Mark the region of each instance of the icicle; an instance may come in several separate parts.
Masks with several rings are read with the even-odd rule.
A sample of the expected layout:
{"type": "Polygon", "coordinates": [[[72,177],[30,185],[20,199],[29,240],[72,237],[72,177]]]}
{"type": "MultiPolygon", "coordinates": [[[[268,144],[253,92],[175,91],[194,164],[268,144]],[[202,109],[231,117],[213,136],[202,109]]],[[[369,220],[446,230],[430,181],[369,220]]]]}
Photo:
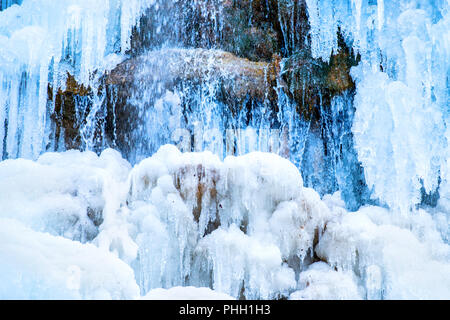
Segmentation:
{"type": "MultiPolygon", "coordinates": [[[[54,93],[59,88],[64,88],[66,73],[70,73],[79,83],[96,88],[93,72],[100,74],[106,69],[111,67],[111,57],[118,53],[109,44],[121,40],[121,53],[125,53],[129,48],[131,31],[144,9],[152,5],[155,1],[124,1],[120,0],[78,1],[73,0],[51,1],[26,0],[24,1],[12,1],[22,6],[12,6],[0,12],[0,69],[3,76],[0,96],[4,99],[2,114],[7,124],[4,155],[10,158],[20,157],[35,158],[44,151],[49,139],[45,134],[49,132],[49,124],[47,120],[47,93],[47,82],[52,76],[54,93]],[[114,39],[117,34],[118,29],[120,39],[114,39]],[[116,17],[121,16],[120,22],[116,17]]],[[[2,9],[13,3],[2,1],[2,9]]]]}

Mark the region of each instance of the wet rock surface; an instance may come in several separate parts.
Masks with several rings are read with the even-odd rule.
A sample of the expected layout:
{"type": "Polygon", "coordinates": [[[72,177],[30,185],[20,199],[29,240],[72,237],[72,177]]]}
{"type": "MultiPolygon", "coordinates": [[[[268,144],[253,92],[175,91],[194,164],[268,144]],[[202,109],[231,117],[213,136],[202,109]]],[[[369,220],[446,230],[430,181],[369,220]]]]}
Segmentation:
{"type": "Polygon", "coordinates": [[[219,80],[233,98],[241,100],[244,95],[249,95],[263,101],[266,90],[266,72],[269,62],[254,62],[244,58],[240,58],[230,53],[216,50],[196,49],[164,49],[154,52],[150,52],[142,56],[132,58],[117,66],[106,78],[106,85],[117,85],[131,88],[137,84],[150,84],[157,81],[162,81],[169,87],[185,81],[194,81],[201,82],[215,79],[219,80]]]}
{"type": "MultiPolygon", "coordinates": [[[[159,1],[143,15],[133,32],[128,58],[102,77],[97,91],[79,86],[69,74],[65,90],[57,90],[55,98],[48,96],[55,106],[52,118],[55,125],[55,140],[68,149],[82,149],[86,147],[80,133],[90,115],[92,142],[90,148],[99,152],[106,147],[117,148],[131,162],[139,161],[135,154],[137,149],[143,154],[150,155],[157,150],[161,141],[172,141],[163,132],[159,132],[157,120],[153,119],[155,107],[167,92],[176,92],[181,106],[183,126],[193,132],[191,115],[202,113],[202,103],[218,104],[225,127],[248,126],[264,113],[269,119],[271,128],[283,130],[283,139],[289,141],[289,130],[279,116],[281,105],[292,104],[298,115],[298,121],[308,123],[309,128],[304,142],[303,159],[296,164],[311,173],[305,179],[306,183],[323,193],[331,193],[338,189],[333,169],[338,161],[344,161],[342,147],[353,154],[352,135],[343,137],[340,155],[332,153],[336,131],[334,120],[351,122],[353,110],[343,110],[340,117],[332,116],[331,103],[335,97],[354,95],[355,86],[349,70],[358,64],[360,59],[346,44],[338,31],[338,51],[333,53],[329,61],[313,58],[311,53],[308,17],[305,0],[235,1],[229,0],[159,1]],[[93,97],[103,96],[102,105],[91,115],[93,97]],[[145,140],[146,130],[152,130],[155,142],[145,140]],[[152,128],[148,128],[149,121],[154,123],[152,128]],[[315,158],[313,167],[308,163],[315,158]]],[[[361,186],[349,193],[358,193],[365,185],[356,157],[352,156],[350,161],[361,186]]],[[[165,104],[160,111],[170,116],[171,112],[165,104]]],[[[295,149],[282,153],[288,157],[299,150],[295,149]]]]}
{"type": "MultiPolygon", "coordinates": [[[[320,127],[321,107],[329,105],[331,98],[355,87],[349,73],[351,67],[357,64],[357,58],[345,45],[344,41],[340,41],[340,51],[335,53],[328,62],[312,58],[309,43],[309,26],[305,0],[272,0],[268,1],[254,0],[237,1],[227,0],[172,1],[159,1],[142,16],[132,35],[130,57],[103,77],[104,82],[100,89],[106,89],[106,100],[104,108],[106,131],[110,133],[108,140],[125,142],[130,136],[123,138],[136,123],[126,124],[132,119],[138,122],[139,115],[127,101],[143,86],[151,90],[156,82],[168,90],[187,85],[199,85],[213,80],[221,93],[217,96],[235,116],[243,108],[254,108],[262,104],[277,112],[278,106],[278,96],[280,88],[297,106],[297,110],[303,118],[320,127]],[[161,15],[170,15],[172,19],[164,19],[161,15]],[[173,46],[197,49],[180,49],[173,46]]],[[[66,90],[58,90],[55,100],[49,95],[55,106],[53,117],[56,127],[56,139],[64,130],[64,143],[67,148],[81,148],[81,143],[78,132],[82,123],[75,109],[79,101],[93,95],[90,89],[78,85],[69,74],[66,90]]]]}
{"type": "Polygon", "coordinates": [[[55,145],[62,144],[68,149],[78,149],[82,147],[80,132],[80,129],[83,123],[83,119],[88,115],[89,110],[85,110],[84,115],[79,114],[80,110],[76,107],[82,99],[87,103],[93,94],[91,88],[87,88],[83,85],[78,84],[72,75],[67,74],[66,85],[64,89],[60,88],[54,93],[52,88],[48,85],[48,100],[54,104],[54,110],[51,117],[55,125],[55,145]]]}

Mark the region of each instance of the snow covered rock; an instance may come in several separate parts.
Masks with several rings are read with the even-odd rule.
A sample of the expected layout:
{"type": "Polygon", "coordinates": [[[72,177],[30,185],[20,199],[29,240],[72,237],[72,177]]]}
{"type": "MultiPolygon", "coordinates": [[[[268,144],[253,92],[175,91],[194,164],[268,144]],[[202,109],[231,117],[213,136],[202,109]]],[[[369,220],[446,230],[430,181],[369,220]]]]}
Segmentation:
{"type": "Polygon", "coordinates": [[[331,214],[327,206],[322,203],[319,196],[311,189],[303,188],[301,175],[292,163],[274,154],[253,153],[240,157],[228,157],[223,162],[216,156],[208,152],[198,153],[182,153],[172,145],[162,147],[153,157],[144,160],[131,171],[129,180],[130,186],[127,200],[129,220],[136,227],[131,234],[140,247],[135,266],[144,291],[160,286],[194,285],[211,287],[236,297],[243,295],[247,298],[275,298],[286,294],[296,286],[295,273],[300,271],[303,261],[312,254],[312,249],[331,214]]]}
{"type": "Polygon", "coordinates": [[[16,220],[0,218],[0,299],[125,299],[134,299],[139,297],[139,288],[135,281],[133,271],[129,266],[114,255],[91,244],[83,244],[60,237],[34,231],[26,227],[16,220]]]}

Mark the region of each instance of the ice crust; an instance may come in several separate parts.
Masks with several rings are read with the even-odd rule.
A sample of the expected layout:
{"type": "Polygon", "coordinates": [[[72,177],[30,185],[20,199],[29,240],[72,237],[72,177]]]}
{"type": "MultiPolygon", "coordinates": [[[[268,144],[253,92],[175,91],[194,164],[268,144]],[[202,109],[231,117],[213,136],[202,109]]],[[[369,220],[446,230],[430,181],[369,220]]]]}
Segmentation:
{"type": "Polygon", "coordinates": [[[283,297],[294,299],[443,299],[450,297],[450,248],[438,226],[435,216],[421,209],[406,217],[380,207],[366,206],[355,212],[348,212],[338,193],[321,198],[314,190],[303,187],[300,172],[291,162],[276,155],[256,152],[240,157],[228,157],[223,161],[211,153],[181,153],[175,146],[165,145],[151,158],[144,160],[133,168],[115,150],[107,149],[99,157],[92,152],[45,153],[35,161],[19,159],[0,162],[0,224],[1,298],[38,299],[66,298],[71,299],[175,299],[191,297],[220,298],[274,299],[283,297]]]}

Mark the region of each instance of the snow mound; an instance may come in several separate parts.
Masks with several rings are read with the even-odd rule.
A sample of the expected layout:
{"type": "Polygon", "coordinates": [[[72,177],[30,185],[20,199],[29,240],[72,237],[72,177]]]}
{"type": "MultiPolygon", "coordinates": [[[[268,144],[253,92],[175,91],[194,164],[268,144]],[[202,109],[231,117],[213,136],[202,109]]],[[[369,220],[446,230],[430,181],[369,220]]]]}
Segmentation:
{"type": "Polygon", "coordinates": [[[89,152],[70,151],[65,153],[48,153],[41,156],[36,162],[22,159],[4,161],[0,163],[0,217],[16,219],[35,230],[45,232],[83,242],[90,241],[98,235],[98,227],[107,217],[107,209],[114,203],[113,199],[121,196],[114,194],[120,191],[120,184],[125,182],[131,166],[115,151],[108,148],[98,158],[95,153],[89,152]]]}
{"type": "Polygon", "coordinates": [[[119,299],[134,299],[139,297],[139,289],[134,279],[133,271],[129,266],[112,254],[98,248],[91,244],[83,244],[63,238],[33,231],[17,221],[9,219],[0,218],[0,262],[0,299],[119,299]]]}
{"type": "Polygon", "coordinates": [[[301,273],[298,285],[304,289],[295,292],[290,295],[290,300],[358,300],[362,299],[361,288],[358,288],[356,276],[351,272],[334,271],[328,264],[322,262],[316,262],[309,267],[307,271],[301,273]]]}
{"type": "Polygon", "coordinates": [[[448,299],[450,295],[450,246],[444,243],[432,217],[422,209],[407,217],[403,217],[393,214],[384,208],[367,206],[354,213],[348,213],[336,218],[327,224],[327,228],[316,249],[318,256],[340,272],[351,272],[358,275],[365,289],[365,298],[370,299],[448,299]]]}

